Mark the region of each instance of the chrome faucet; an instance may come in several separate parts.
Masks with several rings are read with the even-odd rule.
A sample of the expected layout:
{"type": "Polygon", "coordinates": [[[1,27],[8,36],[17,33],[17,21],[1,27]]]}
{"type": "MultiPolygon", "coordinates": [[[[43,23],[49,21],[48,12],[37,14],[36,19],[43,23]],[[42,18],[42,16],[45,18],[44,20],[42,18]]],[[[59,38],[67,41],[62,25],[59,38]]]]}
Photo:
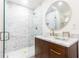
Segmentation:
{"type": "Polygon", "coordinates": [[[50,36],[55,36],[54,29],[50,34],[50,36]]]}

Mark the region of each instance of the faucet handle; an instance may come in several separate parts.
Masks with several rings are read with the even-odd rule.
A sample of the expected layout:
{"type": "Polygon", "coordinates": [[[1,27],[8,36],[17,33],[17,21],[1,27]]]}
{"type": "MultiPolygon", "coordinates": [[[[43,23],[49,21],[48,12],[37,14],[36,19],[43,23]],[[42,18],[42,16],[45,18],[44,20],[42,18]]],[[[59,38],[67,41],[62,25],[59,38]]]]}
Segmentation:
{"type": "Polygon", "coordinates": [[[63,32],[63,37],[70,37],[70,32],[63,32]]]}

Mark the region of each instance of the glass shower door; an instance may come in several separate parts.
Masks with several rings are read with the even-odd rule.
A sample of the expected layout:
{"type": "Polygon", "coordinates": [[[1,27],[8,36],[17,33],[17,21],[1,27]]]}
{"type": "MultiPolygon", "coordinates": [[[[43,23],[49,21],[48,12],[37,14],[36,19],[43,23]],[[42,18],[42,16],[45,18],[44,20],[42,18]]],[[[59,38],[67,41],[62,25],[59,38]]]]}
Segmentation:
{"type": "Polygon", "coordinates": [[[14,58],[22,58],[20,57],[24,58],[22,57],[26,58],[24,57],[30,57],[28,56],[31,55],[31,53],[29,54],[29,51],[28,50],[32,51],[31,50],[32,45],[33,45],[31,41],[32,37],[32,33],[31,35],[32,31],[31,27],[33,26],[29,25],[33,22],[31,21],[32,15],[32,11],[28,11],[30,10],[26,8],[25,7],[18,3],[12,2],[14,1],[6,0],[5,3],[5,36],[6,34],[5,41],[5,57],[7,58],[11,58],[9,57],[14,58]],[[31,28],[30,29],[30,30],[27,29],[31,28]]]}

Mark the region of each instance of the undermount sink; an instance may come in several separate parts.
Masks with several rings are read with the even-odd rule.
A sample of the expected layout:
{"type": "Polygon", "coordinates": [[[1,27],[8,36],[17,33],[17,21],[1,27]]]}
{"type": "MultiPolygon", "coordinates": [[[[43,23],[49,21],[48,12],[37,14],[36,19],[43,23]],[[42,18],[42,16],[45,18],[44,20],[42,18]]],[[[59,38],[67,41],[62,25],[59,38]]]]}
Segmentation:
{"type": "Polygon", "coordinates": [[[51,38],[57,40],[68,40],[69,38],[69,37],[57,36],[43,36],[46,37],[51,38]]]}
{"type": "Polygon", "coordinates": [[[57,36],[51,36],[55,38],[55,39],[64,40],[68,40],[69,38],[69,37],[57,36]]]}

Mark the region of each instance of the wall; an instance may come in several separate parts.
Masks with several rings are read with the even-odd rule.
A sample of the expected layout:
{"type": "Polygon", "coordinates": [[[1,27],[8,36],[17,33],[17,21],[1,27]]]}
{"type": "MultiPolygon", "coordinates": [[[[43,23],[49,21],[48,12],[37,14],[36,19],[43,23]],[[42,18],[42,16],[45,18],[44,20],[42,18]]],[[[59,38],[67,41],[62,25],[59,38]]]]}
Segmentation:
{"type": "MultiPolygon", "coordinates": [[[[4,31],[3,30],[3,0],[0,0],[0,32],[4,31]]],[[[0,57],[3,57],[3,41],[0,41],[0,57]]]]}
{"type": "Polygon", "coordinates": [[[5,9],[6,13],[6,20],[5,24],[6,32],[9,32],[10,36],[9,34],[9,40],[5,41],[6,45],[5,43],[5,48],[6,52],[8,52],[12,51],[26,47],[28,47],[32,45],[31,39],[32,37],[32,32],[31,34],[32,30],[31,26],[32,27],[31,25],[32,21],[31,22],[32,15],[32,11],[31,11],[28,9],[24,7],[14,4],[10,3],[6,3],[6,11],[5,9]]]}

